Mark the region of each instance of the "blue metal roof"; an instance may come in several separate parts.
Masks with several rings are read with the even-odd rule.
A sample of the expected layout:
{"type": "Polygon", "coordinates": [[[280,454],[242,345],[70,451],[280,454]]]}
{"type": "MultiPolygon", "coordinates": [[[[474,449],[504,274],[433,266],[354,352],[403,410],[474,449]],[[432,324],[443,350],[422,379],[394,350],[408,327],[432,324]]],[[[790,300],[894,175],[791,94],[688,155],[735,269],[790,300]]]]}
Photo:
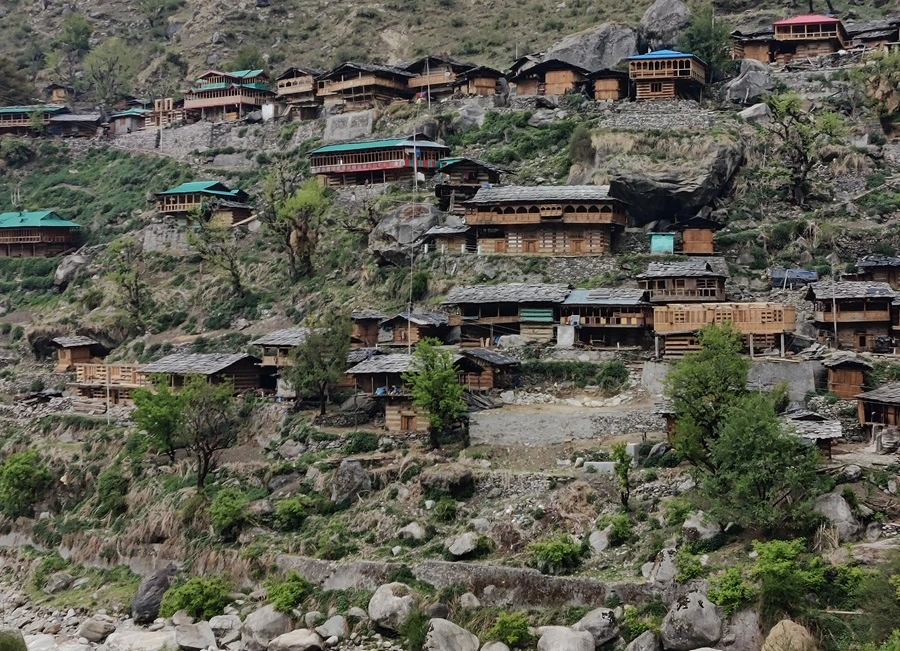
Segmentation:
{"type": "Polygon", "coordinates": [[[685,58],[692,58],[706,65],[704,61],[695,55],[689,53],[685,53],[673,50],[659,50],[657,51],[649,52],[645,54],[632,56],[627,58],[628,61],[651,60],[685,58]]]}

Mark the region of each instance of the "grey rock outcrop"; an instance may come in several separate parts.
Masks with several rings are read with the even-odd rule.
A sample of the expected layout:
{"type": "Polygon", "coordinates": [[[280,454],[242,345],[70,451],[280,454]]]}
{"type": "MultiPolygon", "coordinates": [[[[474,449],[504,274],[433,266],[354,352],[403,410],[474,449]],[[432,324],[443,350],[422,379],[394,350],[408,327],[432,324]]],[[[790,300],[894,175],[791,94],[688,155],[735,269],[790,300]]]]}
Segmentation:
{"type": "Polygon", "coordinates": [[[609,525],[602,530],[590,532],[589,543],[592,550],[596,553],[601,553],[609,548],[609,536],[612,530],[612,525],[609,525]]]}
{"type": "Polygon", "coordinates": [[[781,620],[770,631],[763,644],[761,651],[782,651],[786,649],[793,651],[817,651],[818,647],[814,638],[806,628],[790,620],[781,620]]]}
{"type": "Polygon", "coordinates": [[[427,536],[427,531],[419,522],[411,522],[398,530],[397,535],[401,540],[410,540],[418,542],[424,540],[427,536]]]}
{"type": "Polygon", "coordinates": [[[323,647],[323,641],[320,635],[314,631],[307,629],[298,629],[279,636],[271,641],[268,646],[268,651],[320,651],[323,647]]]}
{"type": "Polygon", "coordinates": [[[714,538],[721,533],[721,528],[719,524],[711,521],[709,517],[701,510],[691,514],[682,525],[682,533],[685,540],[689,542],[706,541],[714,538]]]}
{"type": "Polygon", "coordinates": [[[289,616],[279,612],[271,605],[267,605],[248,615],[241,630],[241,638],[244,648],[248,651],[265,651],[270,642],[281,635],[288,633],[291,629],[291,621],[289,616]]]}
{"type": "Polygon", "coordinates": [[[340,464],[332,480],[331,493],[331,501],[338,504],[350,500],[355,500],[361,493],[371,491],[371,481],[367,472],[359,462],[344,459],[340,464]]]}
{"type": "Polygon", "coordinates": [[[77,631],[77,636],[82,637],[93,643],[101,643],[111,634],[116,630],[116,626],[111,622],[102,620],[95,618],[90,618],[82,622],[77,631]]]}
{"type": "Polygon", "coordinates": [[[480,536],[475,532],[466,532],[455,538],[448,541],[446,545],[447,551],[456,558],[467,556],[475,551],[480,536]]]}
{"type": "Polygon", "coordinates": [[[772,114],[769,106],[764,103],[757,103],[739,112],[738,115],[741,119],[750,124],[765,124],[771,121],[772,114]]]}
{"type": "Polygon", "coordinates": [[[431,619],[422,651],[479,651],[479,640],[474,634],[445,619],[431,619]]]}
{"type": "Polygon", "coordinates": [[[763,643],[763,637],[760,616],[756,610],[748,608],[737,612],[730,616],[723,630],[723,636],[717,645],[732,651],[758,651],[763,643]]]}
{"type": "Polygon", "coordinates": [[[682,31],[688,24],[691,12],[687,5],[680,0],[655,0],[651,6],[646,10],[640,22],[642,37],[650,50],[669,49],[674,47],[682,31]]]}
{"type": "Polygon", "coordinates": [[[619,627],[617,623],[614,611],[608,608],[598,608],[589,612],[571,628],[576,631],[582,631],[590,633],[594,640],[596,646],[600,646],[617,637],[619,633],[619,627]]]}
{"type": "Polygon", "coordinates": [[[424,242],[426,231],[439,224],[439,211],[434,205],[418,203],[404,205],[384,216],[369,235],[369,249],[387,263],[401,264],[408,261],[412,250],[419,249],[424,242]]]}
{"type": "Polygon", "coordinates": [[[242,626],[242,621],[238,615],[221,615],[210,618],[209,624],[214,634],[218,637],[225,637],[235,632],[239,632],[242,626]]]}
{"type": "Polygon", "coordinates": [[[648,630],[643,633],[629,643],[625,650],[626,651],[661,651],[661,644],[658,636],[654,631],[648,630]]]}
{"type": "Polygon", "coordinates": [[[54,286],[60,288],[65,288],[75,277],[80,269],[89,262],[88,257],[80,253],[74,253],[64,257],[56,268],[54,275],[54,286]]]}
{"type": "Polygon", "coordinates": [[[590,71],[613,67],[623,59],[638,53],[638,36],[635,30],[626,25],[618,23],[603,23],[595,27],[566,37],[551,47],[544,56],[544,60],[557,59],[582,67],[590,71]]]}
{"type": "Polygon", "coordinates": [[[672,586],[678,573],[677,565],[675,563],[674,558],[676,553],[674,549],[664,549],[658,553],[654,562],[653,567],[650,572],[649,581],[656,589],[664,589],[672,586]]]}
{"type": "Polygon", "coordinates": [[[208,622],[201,621],[193,624],[184,624],[177,626],[175,630],[176,642],[178,646],[189,651],[199,651],[216,646],[216,638],[208,622]]]}
{"type": "Polygon", "coordinates": [[[481,649],[481,651],[510,651],[509,647],[505,644],[501,642],[497,641],[493,641],[485,644],[481,649]]]}
{"type": "Polygon", "coordinates": [[[56,572],[48,577],[44,586],[44,591],[49,594],[55,594],[68,589],[75,580],[73,576],[64,572],[56,572]]]}
{"type": "Polygon", "coordinates": [[[409,587],[399,582],[381,585],[373,595],[368,605],[368,613],[371,620],[381,627],[389,630],[398,631],[411,615],[413,610],[413,598],[409,587]]]}
{"type": "Polygon", "coordinates": [[[751,104],[755,103],[764,96],[774,91],[775,85],[771,68],[765,63],[751,59],[742,59],[740,71],[737,77],[727,83],[724,87],[724,96],[729,101],[745,104],[751,104]]]}
{"type": "Polygon", "coordinates": [[[696,592],[691,592],[677,599],[663,620],[661,631],[661,635],[664,648],[670,651],[689,651],[714,644],[722,637],[722,621],[713,604],[702,595],[696,592]]]}
{"type": "Polygon", "coordinates": [[[583,631],[575,631],[570,628],[562,626],[546,626],[539,629],[540,637],[537,646],[538,651],[594,651],[595,647],[594,639],[591,634],[583,631]]]}
{"type": "Polygon", "coordinates": [[[158,570],[141,582],[131,602],[131,614],[135,623],[141,625],[151,624],[157,618],[164,593],[168,590],[177,571],[175,564],[170,564],[158,570]]]}
{"type": "Polygon", "coordinates": [[[478,102],[466,101],[460,107],[458,111],[458,117],[451,123],[450,128],[453,132],[463,131],[470,128],[479,127],[483,125],[486,117],[487,109],[478,102]]]}
{"type": "Polygon", "coordinates": [[[827,519],[837,531],[841,542],[853,539],[859,533],[861,526],[847,502],[840,494],[830,493],[816,498],[813,506],[813,510],[827,519]]]}

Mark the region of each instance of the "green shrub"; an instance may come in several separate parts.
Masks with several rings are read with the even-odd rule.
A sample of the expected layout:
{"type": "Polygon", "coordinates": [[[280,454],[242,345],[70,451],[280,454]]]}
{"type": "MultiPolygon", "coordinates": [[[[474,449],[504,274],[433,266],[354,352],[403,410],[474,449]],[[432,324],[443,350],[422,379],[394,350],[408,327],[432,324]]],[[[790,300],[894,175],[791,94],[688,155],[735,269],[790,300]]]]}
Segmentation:
{"type": "Polygon", "coordinates": [[[224,540],[235,540],[247,522],[247,515],[246,508],[250,499],[236,487],[228,487],[218,491],[209,506],[209,515],[216,533],[224,540]]]}
{"type": "Polygon", "coordinates": [[[43,589],[47,579],[53,573],[66,569],[69,565],[68,561],[62,558],[57,551],[54,551],[43,557],[36,567],[32,577],[33,585],[39,589],[43,589]]]}
{"type": "Polygon", "coordinates": [[[633,533],[633,528],[631,520],[626,514],[619,514],[611,518],[610,523],[612,526],[608,539],[611,546],[619,546],[628,542],[632,539],[633,533]]]}
{"type": "Polygon", "coordinates": [[[675,580],[680,583],[685,583],[693,579],[703,577],[707,572],[706,568],[701,564],[699,557],[691,553],[688,548],[683,547],[676,552],[674,560],[679,572],[675,580]]]}
{"type": "Polygon", "coordinates": [[[526,548],[529,555],[529,564],[543,573],[552,575],[567,574],[572,572],[580,567],[582,560],[582,546],[571,540],[568,534],[562,533],[555,538],[545,541],[534,542],[526,548]]]}
{"type": "Polygon", "coordinates": [[[782,614],[795,615],[802,612],[809,593],[818,591],[825,582],[824,572],[819,559],[814,559],[810,564],[804,563],[801,557],[806,548],[802,540],[785,541],[781,540],[774,540],[766,543],[754,542],[754,547],[758,554],[755,564],[749,575],[759,581],[763,610],[768,615],[782,614]]]}
{"type": "Polygon", "coordinates": [[[129,481],[122,473],[118,466],[112,466],[100,473],[97,481],[98,513],[101,517],[109,514],[116,516],[126,513],[127,507],[126,495],[129,487],[129,481]]]}
{"type": "Polygon", "coordinates": [[[429,276],[427,272],[423,271],[418,271],[413,274],[411,281],[411,297],[414,302],[421,301],[428,294],[429,284],[429,276]]]}
{"type": "Polygon", "coordinates": [[[34,449],[10,455],[0,469],[0,506],[5,514],[11,517],[16,517],[29,514],[33,511],[34,504],[41,500],[46,493],[53,479],[47,466],[34,449]]]}
{"type": "Polygon", "coordinates": [[[5,630],[0,630],[0,651],[27,651],[27,647],[21,635],[17,635],[14,630],[9,629],[5,630]]]}
{"type": "Polygon", "coordinates": [[[575,163],[581,163],[585,164],[593,162],[595,152],[592,143],[591,129],[583,123],[577,126],[572,133],[569,142],[569,157],[575,163]]]}
{"type": "Polygon", "coordinates": [[[580,387],[592,384],[599,386],[604,392],[609,393],[620,391],[627,386],[628,378],[628,371],[624,364],[618,360],[597,364],[589,362],[569,361],[551,361],[532,360],[522,363],[522,374],[530,377],[535,381],[570,381],[580,387]]]}
{"type": "Polygon", "coordinates": [[[294,496],[294,497],[283,499],[276,504],[275,511],[275,522],[278,527],[284,531],[296,531],[300,529],[304,521],[309,514],[309,509],[308,500],[302,496],[294,496]]]}
{"type": "Polygon", "coordinates": [[[352,432],[348,442],[344,449],[345,455],[352,455],[373,452],[379,449],[379,439],[378,435],[372,432],[362,431],[352,432]]]}
{"type": "Polygon", "coordinates": [[[314,590],[313,584],[295,571],[291,570],[283,581],[274,581],[267,584],[267,601],[277,610],[284,613],[290,613],[302,603],[314,590]]]}
{"type": "Polygon", "coordinates": [[[722,607],[727,617],[754,601],[758,595],[756,589],[744,580],[740,569],[736,567],[731,567],[727,571],[711,580],[711,588],[709,592],[709,600],[722,607]]]}
{"type": "Polygon", "coordinates": [[[517,612],[512,613],[504,612],[500,612],[497,617],[494,624],[487,634],[487,639],[499,641],[512,648],[523,647],[531,643],[532,637],[529,631],[530,623],[525,613],[517,612]]]}
{"type": "Polygon", "coordinates": [[[451,522],[456,519],[457,513],[457,503],[453,498],[445,496],[438,501],[432,509],[436,519],[442,522],[451,522]]]}
{"type": "Polygon", "coordinates": [[[219,575],[210,577],[193,577],[185,582],[172,587],[164,594],[160,610],[160,617],[170,617],[179,610],[184,610],[193,618],[206,620],[222,613],[224,609],[230,602],[231,585],[219,575]]]}
{"type": "Polygon", "coordinates": [[[406,640],[407,648],[411,651],[417,651],[421,650],[425,642],[430,622],[430,617],[421,611],[415,611],[400,628],[399,633],[406,640]]]}

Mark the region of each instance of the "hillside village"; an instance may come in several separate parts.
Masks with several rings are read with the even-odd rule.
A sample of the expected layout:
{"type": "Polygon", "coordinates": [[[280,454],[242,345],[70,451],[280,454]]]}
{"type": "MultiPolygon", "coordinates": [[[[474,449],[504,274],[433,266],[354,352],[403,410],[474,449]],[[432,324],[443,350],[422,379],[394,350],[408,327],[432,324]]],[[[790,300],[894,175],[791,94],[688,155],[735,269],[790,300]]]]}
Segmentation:
{"type": "MultiPolygon", "coordinates": [[[[227,66],[221,46],[237,50],[235,35],[216,32],[189,66],[163,64],[188,52],[203,12],[182,23],[184,2],[147,7],[149,31],[181,47],[142,67],[123,53],[136,28],[115,25],[113,4],[83,12],[29,5],[16,19],[43,20],[59,33],[45,67],[29,71],[18,55],[0,56],[0,190],[0,627],[0,643],[12,651],[305,651],[323,649],[610,651],[894,651],[900,643],[898,459],[900,440],[900,246],[896,124],[900,109],[900,14],[837,2],[758,9],[657,0],[614,23],[578,17],[578,31],[534,52],[498,57],[405,47],[415,60],[350,47],[294,59],[263,57],[248,38],[227,66]]],[[[242,5],[243,17],[277,10],[278,1],[242,5]]]]}

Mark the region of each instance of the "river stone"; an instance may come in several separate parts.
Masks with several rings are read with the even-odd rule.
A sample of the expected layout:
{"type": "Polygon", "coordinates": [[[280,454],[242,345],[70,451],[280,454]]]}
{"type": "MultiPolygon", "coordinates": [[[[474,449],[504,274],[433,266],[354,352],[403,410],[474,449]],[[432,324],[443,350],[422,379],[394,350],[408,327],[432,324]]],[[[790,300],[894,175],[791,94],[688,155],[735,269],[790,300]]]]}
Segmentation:
{"type": "Polygon", "coordinates": [[[474,634],[444,619],[432,619],[429,623],[429,627],[423,647],[423,651],[479,651],[479,640],[474,634]]]}
{"type": "Polygon", "coordinates": [[[136,625],[147,625],[153,623],[158,616],[163,595],[168,590],[177,571],[175,565],[171,563],[164,568],[159,569],[141,582],[131,602],[131,615],[136,625]]]}
{"type": "Polygon", "coordinates": [[[90,618],[82,622],[77,631],[77,636],[82,637],[93,643],[101,643],[112,633],[117,629],[113,623],[94,618],[90,618]]]}
{"type": "Polygon", "coordinates": [[[582,631],[575,631],[570,628],[562,626],[546,626],[538,629],[540,636],[537,646],[537,651],[594,651],[595,647],[594,640],[590,633],[582,631]]]}
{"type": "Polygon", "coordinates": [[[213,632],[218,636],[223,636],[233,631],[240,630],[242,623],[240,617],[237,615],[219,615],[213,617],[209,620],[209,624],[213,632]]]}
{"type": "Polygon", "coordinates": [[[633,640],[625,649],[625,651],[661,651],[661,645],[658,636],[654,631],[648,630],[643,633],[633,640]]]}
{"type": "Polygon", "coordinates": [[[183,649],[190,651],[198,651],[216,646],[216,638],[208,622],[202,621],[192,624],[183,624],[176,626],[175,630],[176,638],[176,643],[183,649]]]}
{"type": "Polygon", "coordinates": [[[30,635],[25,638],[26,646],[29,651],[54,651],[56,648],[56,639],[53,635],[47,634],[39,634],[35,635],[30,635]]]}
{"type": "Polygon", "coordinates": [[[669,651],[690,651],[716,643],[722,636],[722,623],[714,605],[702,595],[696,592],[691,592],[677,599],[663,620],[661,631],[663,646],[669,651]]]}
{"type": "Polygon", "coordinates": [[[174,629],[153,632],[135,631],[130,630],[124,631],[116,631],[107,638],[105,646],[112,651],[159,651],[163,649],[173,650],[177,645],[174,629]]]}
{"type": "Polygon", "coordinates": [[[761,651],[782,651],[786,649],[793,651],[817,651],[817,645],[815,640],[806,628],[790,620],[782,620],[775,625],[769,633],[764,642],[761,651]]]}
{"type": "Polygon", "coordinates": [[[268,651],[320,651],[323,645],[323,641],[319,634],[314,631],[307,629],[298,629],[279,636],[271,641],[268,646],[268,651]]]}
{"type": "Polygon", "coordinates": [[[617,637],[619,633],[619,628],[617,624],[615,615],[613,609],[603,608],[598,608],[589,612],[571,628],[576,631],[582,631],[590,633],[598,647],[617,637]]]}
{"type": "Polygon", "coordinates": [[[267,605],[251,613],[246,619],[241,630],[241,637],[244,647],[247,651],[264,651],[271,641],[277,637],[291,631],[291,620],[289,616],[276,610],[272,605],[267,605]]]}
{"type": "Polygon", "coordinates": [[[399,582],[394,582],[379,587],[372,596],[368,605],[368,615],[380,627],[397,632],[413,613],[413,597],[409,587],[399,582]]]}
{"type": "Polygon", "coordinates": [[[669,49],[676,45],[681,33],[689,21],[691,12],[687,5],[680,0],[657,0],[646,10],[640,22],[642,34],[650,50],[669,49]]]}

